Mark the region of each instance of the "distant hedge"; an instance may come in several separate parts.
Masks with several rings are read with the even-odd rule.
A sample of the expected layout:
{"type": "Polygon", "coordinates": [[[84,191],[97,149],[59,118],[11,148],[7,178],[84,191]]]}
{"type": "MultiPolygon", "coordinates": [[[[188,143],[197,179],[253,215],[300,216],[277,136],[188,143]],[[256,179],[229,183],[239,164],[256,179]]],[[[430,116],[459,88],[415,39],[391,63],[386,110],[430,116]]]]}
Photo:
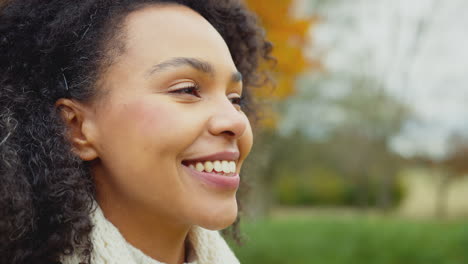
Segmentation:
{"type": "MultiPolygon", "coordinates": [[[[357,206],[361,205],[374,206],[379,206],[379,196],[382,189],[381,183],[377,181],[378,177],[367,177],[372,179],[365,183],[348,179],[329,169],[323,168],[318,168],[294,175],[287,172],[281,172],[279,177],[275,180],[274,191],[277,202],[282,205],[298,205],[302,206],[307,205],[346,206],[357,206]]],[[[388,186],[388,191],[392,201],[392,206],[397,206],[406,194],[404,186],[400,181],[396,180],[388,186]]]]}

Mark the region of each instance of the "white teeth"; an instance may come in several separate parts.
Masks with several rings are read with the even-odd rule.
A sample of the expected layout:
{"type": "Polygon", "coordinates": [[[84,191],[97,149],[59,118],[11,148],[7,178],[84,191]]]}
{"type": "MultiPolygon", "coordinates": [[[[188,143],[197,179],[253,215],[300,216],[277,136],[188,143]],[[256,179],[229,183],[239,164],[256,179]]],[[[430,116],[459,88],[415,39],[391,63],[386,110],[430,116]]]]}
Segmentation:
{"type": "Polygon", "coordinates": [[[222,167],[221,162],[217,160],[218,161],[214,161],[213,164],[214,166],[214,170],[218,171],[216,172],[220,172],[222,171],[222,167]]]}
{"type": "Polygon", "coordinates": [[[204,171],[204,169],[205,169],[203,164],[201,162],[197,162],[195,166],[195,169],[200,172],[204,171]]]}
{"type": "Polygon", "coordinates": [[[214,167],[213,163],[210,161],[206,161],[204,164],[204,168],[206,172],[212,172],[214,167]]]}
{"type": "Polygon", "coordinates": [[[213,161],[197,162],[194,164],[189,164],[188,167],[197,171],[202,172],[204,171],[209,173],[213,172],[229,174],[230,173],[235,173],[236,171],[236,164],[234,161],[230,161],[222,160],[223,161],[216,160],[218,161],[213,161]]]}
{"type": "Polygon", "coordinates": [[[223,172],[225,173],[229,173],[231,172],[229,162],[227,161],[222,161],[221,163],[223,172]]]}
{"type": "Polygon", "coordinates": [[[230,168],[230,172],[233,173],[237,172],[236,171],[236,163],[234,161],[230,161],[229,164],[230,168]]]}

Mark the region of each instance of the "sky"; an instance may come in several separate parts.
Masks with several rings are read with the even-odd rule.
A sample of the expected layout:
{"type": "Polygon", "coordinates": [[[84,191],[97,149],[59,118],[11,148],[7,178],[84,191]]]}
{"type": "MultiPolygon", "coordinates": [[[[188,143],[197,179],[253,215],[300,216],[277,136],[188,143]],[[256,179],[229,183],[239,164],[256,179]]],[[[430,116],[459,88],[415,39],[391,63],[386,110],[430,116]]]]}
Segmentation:
{"type": "Polygon", "coordinates": [[[391,148],[407,157],[421,152],[436,158],[443,157],[447,150],[446,140],[453,132],[468,133],[468,1],[458,0],[330,0],[331,4],[314,9],[313,0],[298,0],[296,14],[306,17],[314,12],[321,14],[321,23],[311,31],[311,46],[308,52],[309,56],[320,54],[323,64],[329,73],[351,71],[366,55],[367,61],[364,67],[374,75],[384,81],[386,89],[395,96],[410,106],[414,114],[412,119],[406,123],[401,133],[392,140],[391,148]]]}

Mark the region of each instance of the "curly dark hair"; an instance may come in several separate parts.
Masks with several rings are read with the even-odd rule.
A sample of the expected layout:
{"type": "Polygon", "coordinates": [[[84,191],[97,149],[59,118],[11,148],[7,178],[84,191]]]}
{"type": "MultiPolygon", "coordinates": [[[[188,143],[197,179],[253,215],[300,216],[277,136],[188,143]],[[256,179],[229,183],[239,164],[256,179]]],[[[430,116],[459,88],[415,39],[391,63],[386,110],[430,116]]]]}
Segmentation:
{"type": "Polygon", "coordinates": [[[271,44],[265,40],[264,34],[255,17],[240,1],[231,0],[17,0],[0,1],[0,263],[60,263],[60,256],[79,253],[85,263],[90,263],[92,244],[88,236],[93,227],[90,218],[95,197],[95,188],[89,165],[71,151],[71,145],[66,137],[66,128],[54,104],[60,98],[70,98],[81,101],[92,100],[96,95],[95,83],[101,73],[123,49],[122,32],[122,20],[131,12],[154,3],[174,3],[188,6],[200,14],[215,27],[227,43],[237,68],[244,76],[246,111],[250,115],[254,110],[248,104],[253,102],[247,88],[259,86],[264,78],[257,68],[262,60],[270,60],[271,44]]]}

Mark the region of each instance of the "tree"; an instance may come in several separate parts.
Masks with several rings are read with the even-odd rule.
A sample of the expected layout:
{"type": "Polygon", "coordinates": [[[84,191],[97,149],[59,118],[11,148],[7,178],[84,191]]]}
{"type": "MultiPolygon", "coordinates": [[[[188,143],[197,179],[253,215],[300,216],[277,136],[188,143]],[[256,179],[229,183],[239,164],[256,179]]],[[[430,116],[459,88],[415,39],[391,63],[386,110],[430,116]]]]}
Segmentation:
{"type": "Polygon", "coordinates": [[[254,197],[250,199],[250,214],[259,216],[268,214],[272,198],[272,185],[271,175],[268,171],[271,163],[276,158],[272,155],[271,142],[275,134],[280,114],[277,110],[280,103],[295,93],[297,76],[305,71],[318,66],[318,62],[309,60],[304,56],[304,50],[310,44],[308,34],[317,20],[312,16],[307,19],[296,19],[290,7],[294,4],[292,0],[246,0],[246,4],[257,14],[260,21],[266,30],[266,36],[274,44],[273,55],[277,61],[272,73],[275,84],[266,86],[256,91],[256,96],[262,103],[260,125],[257,129],[255,144],[250,159],[250,163],[246,164],[246,175],[252,175],[251,181],[255,188],[254,197]]]}
{"type": "Polygon", "coordinates": [[[273,70],[273,74],[277,84],[273,92],[267,87],[260,90],[257,95],[266,98],[273,98],[277,100],[284,99],[295,93],[296,86],[295,85],[297,76],[305,71],[315,67],[319,67],[319,63],[306,58],[304,51],[310,43],[308,33],[317,21],[316,17],[312,16],[307,19],[297,19],[292,13],[291,8],[293,4],[293,0],[246,0],[247,4],[258,16],[261,23],[266,29],[267,38],[274,44],[273,55],[277,60],[277,64],[273,70]]]}
{"type": "Polygon", "coordinates": [[[307,133],[311,141],[322,142],[328,147],[319,149],[322,156],[329,156],[330,161],[327,166],[332,166],[350,181],[357,184],[351,184],[357,187],[358,204],[363,207],[367,207],[373,198],[375,191],[370,189],[378,188],[377,202],[379,207],[385,209],[390,208],[395,204],[394,189],[398,183],[395,176],[404,164],[401,157],[390,148],[390,143],[393,137],[398,134],[410,114],[407,106],[389,93],[379,87],[380,83],[373,79],[373,77],[362,74],[333,74],[302,83],[304,85],[315,89],[303,89],[300,95],[289,100],[285,120],[290,122],[284,125],[292,131],[298,130],[307,133]],[[331,91],[339,83],[340,91],[331,91]],[[330,97],[330,92],[335,95],[330,97]]]}

